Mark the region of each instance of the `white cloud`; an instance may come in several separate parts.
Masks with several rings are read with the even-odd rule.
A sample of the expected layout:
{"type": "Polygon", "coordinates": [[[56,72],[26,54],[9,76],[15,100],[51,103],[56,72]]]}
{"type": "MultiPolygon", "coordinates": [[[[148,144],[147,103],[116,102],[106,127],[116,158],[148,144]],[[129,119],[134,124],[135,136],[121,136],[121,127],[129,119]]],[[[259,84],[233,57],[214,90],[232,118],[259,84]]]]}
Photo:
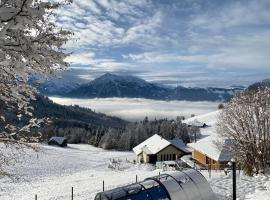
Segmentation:
{"type": "Polygon", "coordinates": [[[71,54],[70,56],[66,58],[66,62],[70,62],[72,64],[84,65],[88,65],[94,63],[94,61],[95,53],[91,52],[91,53],[71,54]]]}
{"type": "Polygon", "coordinates": [[[258,25],[269,24],[270,18],[270,13],[268,9],[270,5],[268,0],[262,0],[258,1],[234,1],[230,3],[226,4],[222,7],[212,11],[213,12],[208,12],[201,15],[194,16],[194,17],[190,24],[195,26],[199,26],[199,28],[212,30],[213,31],[219,31],[223,29],[235,27],[253,25],[258,25]]]}
{"type": "Polygon", "coordinates": [[[174,119],[178,116],[182,115],[188,117],[192,114],[198,115],[207,113],[216,110],[219,103],[215,102],[200,102],[178,101],[169,101],[171,102],[164,101],[160,101],[144,99],[115,98],[97,99],[73,99],[52,97],[50,98],[55,102],[64,105],[79,105],[83,107],[87,107],[98,112],[105,113],[112,116],[116,116],[127,120],[134,121],[138,121],[143,120],[146,115],[151,119],[156,119],[165,118],[174,119]]]}
{"type": "MultiPolygon", "coordinates": [[[[74,31],[76,40],[70,41],[67,45],[67,49],[72,49],[75,53],[69,60],[75,64],[89,66],[93,69],[100,71],[117,71],[121,70],[132,71],[136,68],[140,71],[147,71],[156,74],[156,70],[162,73],[167,70],[171,74],[182,67],[190,72],[197,70],[199,65],[204,72],[210,69],[214,72],[220,69],[227,69],[231,71],[241,69],[246,69],[254,72],[258,69],[267,70],[270,65],[268,57],[270,53],[270,2],[266,0],[256,1],[225,1],[219,5],[214,1],[193,1],[185,0],[181,1],[171,0],[170,3],[151,0],[124,0],[120,1],[100,0],[75,0],[71,6],[60,12],[59,24],[74,31]],[[91,55],[87,52],[93,52],[95,55],[91,55]]],[[[171,80],[176,79],[169,74],[171,80]]]]}

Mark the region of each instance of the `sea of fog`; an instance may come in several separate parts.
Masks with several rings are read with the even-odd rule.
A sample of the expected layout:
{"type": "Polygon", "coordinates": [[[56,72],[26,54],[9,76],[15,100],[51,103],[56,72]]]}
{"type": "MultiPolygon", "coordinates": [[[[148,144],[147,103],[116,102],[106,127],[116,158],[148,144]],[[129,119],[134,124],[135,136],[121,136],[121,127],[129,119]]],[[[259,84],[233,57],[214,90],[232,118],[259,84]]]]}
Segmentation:
{"type": "Polygon", "coordinates": [[[64,105],[78,105],[82,107],[86,107],[98,112],[104,113],[111,116],[116,116],[126,120],[133,121],[141,121],[146,115],[150,119],[158,119],[163,118],[174,119],[178,116],[183,116],[188,117],[192,114],[198,115],[206,113],[217,110],[218,104],[220,103],[214,102],[209,102],[205,101],[201,102],[181,101],[163,101],[146,99],[138,98],[106,98],[84,99],[65,98],[55,97],[49,97],[53,102],[64,105]]]}

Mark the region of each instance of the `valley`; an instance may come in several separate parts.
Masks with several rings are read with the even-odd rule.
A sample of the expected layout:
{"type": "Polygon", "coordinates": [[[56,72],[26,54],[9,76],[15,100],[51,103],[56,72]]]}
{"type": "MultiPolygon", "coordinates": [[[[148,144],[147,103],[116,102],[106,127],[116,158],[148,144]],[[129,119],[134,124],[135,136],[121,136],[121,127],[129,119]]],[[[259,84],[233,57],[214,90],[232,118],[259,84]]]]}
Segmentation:
{"type": "Polygon", "coordinates": [[[200,101],[195,102],[189,101],[168,101],[154,100],[139,98],[105,98],[83,99],[72,98],[52,97],[49,98],[54,102],[63,105],[78,105],[81,107],[90,108],[98,112],[104,113],[110,116],[114,116],[130,121],[139,121],[143,120],[147,116],[150,120],[157,119],[166,118],[170,119],[174,119],[178,116],[183,116],[188,117],[192,114],[198,115],[210,112],[216,110],[220,102],[200,101]]]}

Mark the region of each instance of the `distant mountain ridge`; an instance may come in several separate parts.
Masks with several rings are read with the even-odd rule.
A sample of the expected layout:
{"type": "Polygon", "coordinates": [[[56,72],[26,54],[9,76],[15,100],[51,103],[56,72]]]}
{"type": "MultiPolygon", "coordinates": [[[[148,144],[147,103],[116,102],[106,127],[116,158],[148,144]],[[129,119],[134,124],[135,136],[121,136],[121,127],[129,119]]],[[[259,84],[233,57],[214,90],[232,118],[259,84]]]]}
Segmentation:
{"type": "Polygon", "coordinates": [[[254,89],[257,89],[261,87],[270,87],[270,77],[269,79],[265,79],[260,82],[257,82],[249,86],[248,89],[252,89],[250,90],[254,89]]]}
{"type": "Polygon", "coordinates": [[[96,98],[119,97],[140,98],[155,99],[162,99],[165,97],[169,96],[170,93],[168,89],[155,85],[137,77],[131,76],[120,76],[108,73],[94,80],[87,84],[82,85],[66,94],[66,96],[70,97],[83,98],[96,98]]]}
{"type": "Polygon", "coordinates": [[[107,73],[100,77],[86,84],[84,84],[72,90],[64,95],[65,97],[80,98],[106,98],[115,97],[138,98],[142,98],[160,100],[178,100],[201,101],[219,101],[226,102],[230,100],[234,95],[238,93],[244,89],[243,87],[225,88],[190,88],[179,86],[175,88],[169,88],[163,87],[159,85],[151,83],[137,77],[133,76],[121,76],[113,74],[107,73]]]}

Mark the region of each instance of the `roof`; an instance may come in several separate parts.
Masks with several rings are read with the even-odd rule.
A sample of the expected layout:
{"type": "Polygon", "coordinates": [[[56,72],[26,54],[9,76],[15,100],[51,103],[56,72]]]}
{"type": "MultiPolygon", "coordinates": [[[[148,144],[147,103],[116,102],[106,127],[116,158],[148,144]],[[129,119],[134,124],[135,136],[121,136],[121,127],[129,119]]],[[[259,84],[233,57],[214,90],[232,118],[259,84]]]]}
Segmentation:
{"type": "Polygon", "coordinates": [[[55,141],[59,144],[63,144],[66,139],[65,137],[57,137],[53,136],[55,137],[51,137],[49,141],[50,142],[51,141],[55,141]]]}
{"type": "Polygon", "coordinates": [[[148,155],[156,154],[157,153],[170,145],[172,145],[181,150],[182,150],[187,153],[190,152],[190,149],[186,146],[182,140],[178,139],[171,140],[167,140],[156,134],[146,140],[135,147],[134,146],[133,150],[137,156],[138,155],[143,152],[147,154],[148,155]]]}
{"type": "Polygon", "coordinates": [[[178,139],[180,138],[176,138],[172,140],[169,140],[170,143],[177,148],[185,152],[185,153],[189,153],[193,151],[187,146],[186,145],[183,141],[184,140],[178,139]]]}
{"type": "Polygon", "coordinates": [[[156,154],[157,153],[171,144],[169,141],[156,134],[146,140],[135,147],[134,146],[133,150],[137,156],[139,154],[144,150],[147,145],[147,151],[149,151],[144,153],[156,154]]]}
{"type": "MultiPolygon", "coordinates": [[[[229,153],[225,148],[220,149],[215,145],[216,138],[209,136],[209,137],[202,139],[195,143],[192,143],[186,144],[190,147],[208,156],[208,157],[217,161],[230,161],[231,157],[229,153]]],[[[231,145],[231,144],[230,140],[224,140],[225,146],[227,145],[231,145]]]]}
{"type": "Polygon", "coordinates": [[[191,126],[198,127],[202,127],[206,124],[202,122],[201,122],[197,119],[192,120],[194,121],[188,121],[187,124],[191,126]]]}
{"type": "MultiPolygon", "coordinates": [[[[205,128],[201,128],[200,130],[202,137],[202,139],[197,139],[199,140],[195,143],[188,143],[187,146],[200,152],[217,161],[228,161],[230,160],[230,156],[228,152],[225,148],[221,149],[217,148],[216,144],[214,143],[219,139],[220,139],[217,133],[216,129],[216,125],[218,117],[220,113],[220,110],[212,112],[202,115],[193,117],[183,121],[185,122],[183,123],[189,123],[195,120],[201,121],[205,122],[208,126],[205,128]]],[[[227,139],[223,141],[220,141],[226,146],[228,146],[233,145],[232,144],[231,140],[227,139]]]]}

